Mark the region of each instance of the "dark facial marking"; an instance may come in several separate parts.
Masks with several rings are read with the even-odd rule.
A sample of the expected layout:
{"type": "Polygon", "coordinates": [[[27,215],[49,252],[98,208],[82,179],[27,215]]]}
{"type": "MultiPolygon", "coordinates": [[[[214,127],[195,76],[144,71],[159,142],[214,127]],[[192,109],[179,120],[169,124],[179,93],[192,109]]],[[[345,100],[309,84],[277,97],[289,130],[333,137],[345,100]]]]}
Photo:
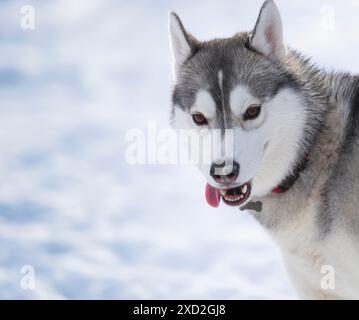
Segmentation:
{"type": "Polygon", "coordinates": [[[229,103],[230,92],[238,85],[242,85],[248,88],[252,95],[260,99],[271,98],[281,90],[286,87],[291,87],[296,88],[297,84],[293,76],[280,65],[249,49],[248,44],[250,35],[247,33],[241,33],[231,38],[204,42],[198,45],[199,49],[185,64],[179,78],[179,82],[174,89],[172,99],[173,104],[179,105],[184,110],[189,111],[194,103],[197,92],[202,89],[209,91],[216,105],[217,121],[215,125],[217,129],[224,129],[232,127],[232,116],[229,103]],[[219,83],[218,75],[221,70],[223,75],[222,88],[219,83]]]}

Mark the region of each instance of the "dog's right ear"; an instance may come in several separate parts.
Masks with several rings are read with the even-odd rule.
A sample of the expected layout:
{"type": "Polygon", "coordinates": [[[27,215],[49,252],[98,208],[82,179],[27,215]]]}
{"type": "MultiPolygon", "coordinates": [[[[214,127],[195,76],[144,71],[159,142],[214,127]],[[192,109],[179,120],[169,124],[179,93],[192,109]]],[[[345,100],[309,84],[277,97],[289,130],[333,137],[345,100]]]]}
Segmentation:
{"type": "Polygon", "coordinates": [[[255,27],[251,37],[251,45],[256,51],[261,53],[269,57],[280,61],[284,60],[287,54],[286,47],[283,42],[283,31],[281,17],[278,9],[276,5],[273,0],[266,0],[261,8],[259,16],[255,27]]]}
{"type": "Polygon", "coordinates": [[[172,54],[173,74],[174,79],[176,80],[182,66],[193,53],[196,49],[198,41],[190,34],[186,31],[180,19],[176,13],[171,12],[169,18],[169,24],[170,42],[172,54]]]}

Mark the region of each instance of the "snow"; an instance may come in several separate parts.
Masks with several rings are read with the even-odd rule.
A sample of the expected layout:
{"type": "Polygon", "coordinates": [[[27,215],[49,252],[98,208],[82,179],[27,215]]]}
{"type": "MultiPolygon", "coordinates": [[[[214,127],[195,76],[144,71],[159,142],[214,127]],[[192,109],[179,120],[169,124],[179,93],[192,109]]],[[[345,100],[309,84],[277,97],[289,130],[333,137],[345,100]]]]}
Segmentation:
{"type": "MultiPolygon", "coordinates": [[[[173,9],[181,16],[186,27],[200,39],[229,36],[238,31],[252,29],[261,1],[142,1],[29,1],[1,1],[0,6],[0,178],[0,298],[33,299],[175,299],[197,298],[206,299],[296,298],[286,276],[279,250],[264,231],[249,214],[227,207],[216,209],[209,208],[204,198],[204,179],[194,167],[187,165],[128,165],[125,160],[125,133],[132,128],[146,129],[150,120],[161,128],[168,127],[171,81],[171,71],[167,29],[167,13],[173,9]],[[20,7],[25,4],[34,6],[36,15],[36,30],[20,29],[20,7]],[[35,289],[23,290],[21,267],[31,265],[35,271],[35,289]]],[[[311,55],[324,66],[359,72],[359,62],[356,58],[359,1],[298,1],[294,3],[282,0],[277,2],[283,16],[286,38],[290,45],[311,55]],[[335,11],[335,29],[323,25],[322,15],[329,7],[335,11]]]]}

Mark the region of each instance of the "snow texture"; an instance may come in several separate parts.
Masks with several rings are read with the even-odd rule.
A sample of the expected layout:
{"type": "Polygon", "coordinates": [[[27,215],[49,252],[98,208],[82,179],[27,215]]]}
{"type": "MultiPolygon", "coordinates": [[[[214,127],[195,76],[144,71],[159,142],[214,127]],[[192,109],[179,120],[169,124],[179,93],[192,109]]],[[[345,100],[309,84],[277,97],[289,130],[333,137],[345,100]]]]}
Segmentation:
{"type": "MultiPolygon", "coordinates": [[[[5,299],[166,299],[208,298],[223,299],[294,299],[295,295],[289,284],[279,250],[264,231],[249,214],[227,207],[216,209],[209,208],[204,198],[204,179],[194,167],[187,165],[128,165],[125,160],[125,134],[129,128],[147,129],[150,120],[162,128],[168,127],[171,83],[171,70],[167,21],[169,11],[174,10],[181,16],[186,27],[200,39],[230,36],[238,31],[251,30],[254,24],[262,1],[227,0],[173,1],[130,1],[91,0],[27,1],[0,1],[0,4],[0,240],[0,298],[5,299]],[[35,9],[35,30],[23,30],[20,26],[22,5],[33,5],[35,9]],[[31,265],[35,271],[35,290],[23,290],[21,267],[31,265]]],[[[312,56],[323,66],[359,72],[358,50],[359,1],[291,1],[277,0],[283,19],[286,42],[312,56]],[[330,16],[335,13],[335,26],[331,24],[330,16]]]]}

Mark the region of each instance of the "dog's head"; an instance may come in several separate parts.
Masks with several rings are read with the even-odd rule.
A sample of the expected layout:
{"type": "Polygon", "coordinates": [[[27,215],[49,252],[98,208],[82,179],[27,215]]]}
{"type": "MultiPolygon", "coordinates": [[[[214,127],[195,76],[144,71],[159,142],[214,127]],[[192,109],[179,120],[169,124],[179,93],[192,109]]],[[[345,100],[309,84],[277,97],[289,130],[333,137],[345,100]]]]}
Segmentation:
{"type": "Polygon", "coordinates": [[[305,129],[306,113],[300,87],[295,77],[286,67],[286,62],[289,58],[282,36],[282,25],[279,12],[273,1],[266,1],[263,5],[253,32],[244,32],[236,34],[232,38],[201,42],[186,31],[178,16],[172,12],[170,16],[170,39],[173,56],[173,69],[175,81],[173,96],[172,122],[175,128],[192,129],[198,134],[202,143],[199,167],[207,179],[207,201],[214,206],[218,206],[221,196],[228,205],[242,205],[252,196],[259,196],[267,194],[285,178],[295,165],[305,129]],[[222,151],[215,154],[214,147],[222,151]],[[204,149],[205,145],[213,147],[204,149]]]}

